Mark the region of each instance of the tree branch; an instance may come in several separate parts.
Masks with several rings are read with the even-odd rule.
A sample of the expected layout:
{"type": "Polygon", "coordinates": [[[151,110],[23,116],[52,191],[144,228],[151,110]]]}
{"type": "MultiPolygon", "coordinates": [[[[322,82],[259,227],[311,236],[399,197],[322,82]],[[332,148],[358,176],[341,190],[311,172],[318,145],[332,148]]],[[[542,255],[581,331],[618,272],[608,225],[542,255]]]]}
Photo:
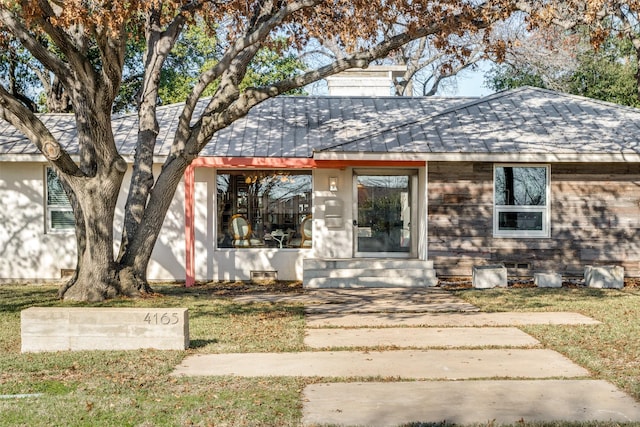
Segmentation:
{"type": "Polygon", "coordinates": [[[77,177],[82,176],[82,173],[70,156],[67,151],[63,149],[43,123],[39,120],[35,114],[13,96],[8,93],[4,87],[0,86],[0,117],[10,123],[28,137],[32,141],[48,160],[66,174],[77,177]]]}
{"type": "Polygon", "coordinates": [[[0,8],[0,21],[14,36],[18,38],[27,50],[40,62],[48,69],[61,78],[66,78],[70,83],[69,77],[71,74],[71,70],[66,63],[52,53],[41,44],[37,39],[26,27],[21,21],[17,20],[13,14],[5,9],[0,8]]]}
{"type": "Polygon", "coordinates": [[[322,2],[324,0],[300,0],[295,2],[285,4],[281,9],[273,11],[271,16],[265,17],[258,25],[254,27],[255,29],[236,41],[225,53],[218,63],[203,73],[189,95],[185,103],[185,107],[179,121],[178,130],[182,133],[186,135],[197,103],[205,89],[228,69],[236,56],[241,52],[249,47],[264,41],[273,29],[285,21],[286,18],[299,11],[306,8],[312,7],[322,2]]]}

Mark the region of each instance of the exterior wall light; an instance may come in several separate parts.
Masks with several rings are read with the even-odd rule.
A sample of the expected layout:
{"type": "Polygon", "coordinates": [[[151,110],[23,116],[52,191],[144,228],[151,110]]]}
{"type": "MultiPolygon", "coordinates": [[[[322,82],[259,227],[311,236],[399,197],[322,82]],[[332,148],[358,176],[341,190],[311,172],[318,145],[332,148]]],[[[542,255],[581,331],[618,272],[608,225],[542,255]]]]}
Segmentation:
{"type": "Polygon", "coordinates": [[[335,192],[338,191],[338,177],[329,177],[329,191],[335,192]]]}

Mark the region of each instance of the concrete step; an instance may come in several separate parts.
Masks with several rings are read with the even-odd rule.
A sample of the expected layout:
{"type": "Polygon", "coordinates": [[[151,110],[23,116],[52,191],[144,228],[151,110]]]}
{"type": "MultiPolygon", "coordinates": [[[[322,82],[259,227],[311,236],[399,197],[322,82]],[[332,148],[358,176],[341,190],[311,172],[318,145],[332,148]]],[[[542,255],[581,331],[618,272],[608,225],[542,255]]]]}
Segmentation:
{"type": "Polygon", "coordinates": [[[425,277],[416,278],[399,275],[395,277],[374,276],[368,277],[325,277],[307,278],[304,282],[304,287],[310,289],[335,288],[381,288],[426,287],[436,286],[437,282],[435,276],[425,275],[425,277]]]}
{"type": "Polygon", "coordinates": [[[349,269],[366,268],[380,269],[399,268],[403,269],[408,268],[433,269],[433,261],[429,260],[387,258],[383,259],[377,258],[338,259],[320,259],[311,258],[302,260],[304,269],[316,270],[335,269],[341,269],[345,268],[349,269]]]}
{"type": "Polygon", "coordinates": [[[355,269],[345,268],[340,269],[333,269],[323,270],[317,269],[305,270],[305,275],[308,279],[319,278],[342,278],[365,277],[396,277],[400,276],[414,278],[435,277],[435,270],[415,269],[416,268],[398,269],[394,268],[384,269],[360,268],[355,269]]]}
{"type": "Polygon", "coordinates": [[[315,289],[324,288],[366,288],[427,287],[437,285],[437,280],[432,261],[412,259],[388,259],[365,258],[361,259],[304,259],[303,264],[303,282],[305,288],[315,289]]]}

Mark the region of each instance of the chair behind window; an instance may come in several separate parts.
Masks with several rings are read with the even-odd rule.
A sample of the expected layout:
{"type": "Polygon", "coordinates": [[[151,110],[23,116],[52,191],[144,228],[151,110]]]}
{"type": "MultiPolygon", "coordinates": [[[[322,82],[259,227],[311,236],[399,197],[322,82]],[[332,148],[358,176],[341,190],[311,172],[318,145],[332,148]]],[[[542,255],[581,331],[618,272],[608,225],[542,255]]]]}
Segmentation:
{"type": "Polygon", "coordinates": [[[300,245],[301,248],[308,248],[312,247],[312,231],[313,227],[312,216],[311,214],[305,216],[302,222],[300,227],[302,239],[300,245]]]}
{"type": "Polygon", "coordinates": [[[251,227],[247,220],[242,214],[236,214],[231,217],[229,228],[231,233],[233,237],[233,247],[251,247],[251,242],[250,238],[251,236],[251,227]]]}

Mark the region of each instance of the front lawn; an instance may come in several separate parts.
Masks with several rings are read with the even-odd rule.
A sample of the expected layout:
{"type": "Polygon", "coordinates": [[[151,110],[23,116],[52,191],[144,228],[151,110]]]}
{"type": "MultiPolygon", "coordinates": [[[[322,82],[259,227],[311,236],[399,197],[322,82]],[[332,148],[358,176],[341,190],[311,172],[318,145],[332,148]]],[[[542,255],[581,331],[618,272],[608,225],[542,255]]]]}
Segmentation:
{"type": "MultiPolygon", "coordinates": [[[[250,287],[229,284],[201,286],[186,289],[178,285],[155,285],[158,295],[143,299],[119,299],[96,306],[183,307],[189,308],[191,347],[188,351],[99,351],[20,354],[20,311],[31,306],[56,306],[75,305],[56,300],[56,287],[45,285],[0,285],[0,426],[52,426],[180,426],[184,425],[247,426],[299,426],[301,417],[301,392],[305,385],[323,379],[210,377],[206,378],[175,378],[168,375],[185,356],[197,353],[278,352],[303,350],[304,321],[303,306],[294,304],[233,303],[232,296],[249,292],[280,291],[300,292],[299,287],[250,287]],[[28,398],[14,395],[34,395],[28,398]]],[[[603,321],[601,326],[529,326],[522,328],[541,341],[544,346],[561,352],[591,371],[594,377],[610,381],[640,400],[640,290],[546,289],[525,288],[503,290],[458,290],[457,295],[486,311],[576,311],[603,321]]]]}
{"type": "Polygon", "coordinates": [[[120,299],[92,306],[184,307],[189,308],[191,347],[188,351],[95,351],[20,354],[20,311],[31,306],[54,306],[77,305],[58,301],[54,286],[0,286],[0,419],[0,426],[142,426],[225,425],[241,426],[274,425],[291,426],[299,424],[301,406],[299,395],[302,384],[299,380],[287,378],[265,378],[249,379],[225,377],[203,378],[175,378],[168,375],[186,355],[197,353],[230,352],[272,352],[301,350],[304,322],[302,306],[279,304],[235,304],[227,297],[247,290],[232,284],[221,287],[204,286],[188,289],[179,286],[156,285],[157,296],[144,299],[120,299]],[[33,397],[14,397],[10,395],[37,395],[33,397]]]}
{"type": "Polygon", "coordinates": [[[578,364],[590,370],[594,378],[610,381],[640,401],[640,288],[634,287],[622,291],[605,289],[573,288],[549,289],[529,288],[515,289],[467,290],[458,291],[454,293],[485,311],[562,311],[577,312],[601,321],[602,325],[592,326],[569,326],[547,325],[520,327],[526,332],[538,339],[546,347],[561,352],[578,364]]]}

